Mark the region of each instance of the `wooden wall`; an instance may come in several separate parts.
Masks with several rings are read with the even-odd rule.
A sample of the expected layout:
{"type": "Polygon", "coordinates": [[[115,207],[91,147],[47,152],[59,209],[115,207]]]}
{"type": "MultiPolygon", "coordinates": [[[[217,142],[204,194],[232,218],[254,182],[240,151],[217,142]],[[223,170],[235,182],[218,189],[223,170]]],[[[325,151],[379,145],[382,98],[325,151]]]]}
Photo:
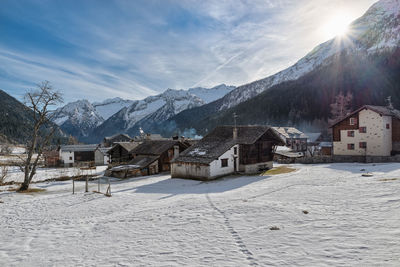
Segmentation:
{"type": "Polygon", "coordinates": [[[340,131],[343,130],[357,130],[359,127],[359,113],[356,114],[340,122],[333,127],[333,141],[336,142],[340,142],[341,140],[340,135],[340,131]],[[357,119],[357,123],[354,125],[350,125],[350,118],[353,118],[351,117],[356,117],[357,119]]]}

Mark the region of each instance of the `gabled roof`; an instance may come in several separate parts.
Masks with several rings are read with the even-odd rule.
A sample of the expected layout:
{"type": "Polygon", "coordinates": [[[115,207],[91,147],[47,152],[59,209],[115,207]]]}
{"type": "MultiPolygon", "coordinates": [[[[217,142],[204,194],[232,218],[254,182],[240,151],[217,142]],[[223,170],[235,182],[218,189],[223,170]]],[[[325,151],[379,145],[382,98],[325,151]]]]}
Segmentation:
{"type": "Polygon", "coordinates": [[[100,152],[105,155],[106,153],[107,155],[107,152],[113,147],[99,147],[95,150],[101,151],[100,152]]]}
{"type": "Polygon", "coordinates": [[[196,144],[181,153],[179,157],[172,162],[188,162],[209,164],[237,144],[249,145],[254,143],[267,132],[270,134],[271,139],[276,141],[276,144],[284,145],[285,143],[276,131],[270,127],[266,126],[237,126],[238,135],[236,139],[233,138],[233,132],[234,126],[218,126],[201,140],[196,144]]]}
{"type": "Polygon", "coordinates": [[[138,146],[133,149],[130,153],[140,155],[160,155],[169,149],[174,147],[175,145],[179,145],[179,144],[183,145],[182,143],[176,140],[145,140],[138,146]]]}
{"type": "Polygon", "coordinates": [[[109,152],[115,148],[119,146],[120,146],[124,149],[129,153],[141,143],[139,142],[119,142],[115,143],[113,147],[109,150],[109,152]]]}
{"type": "Polygon", "coordinates": [[[275,130],[286,139],[295,138],[307,138],[309,137],[296,128],[292,127],[271,127],[275,130]]]}
{"type": "Polygon", "coordinates": [[[154,162],[158,159],[159,159],[159,156],[144,156],[138,155],[140,156],[137,156],[127,164],[131,165],[136,166],[141,169],[146,167],[150,165],[150,164],[154,162]]]}
{"type": "Polygon", "coordinates": [[[381,115],[386,116],[390,116],[400,119],[400,111],[395,109],[390,109],[389,107],[381,106],[367,105],[365,105],[352,112],[344,117],[337,120],[332,123],[329,128],[331,128],[344,120],[355,115],[356,114],[365,109],[368,109],[373,111],[381,115]]]}
{"type": "Polygon", "coordinates": [[[60,150],[63,152],[63,151],[74,152],[88,152],[95,151],[98,146],[97,144],[90,144],[88,145],[69,145],[61,146],[60,150]]]}

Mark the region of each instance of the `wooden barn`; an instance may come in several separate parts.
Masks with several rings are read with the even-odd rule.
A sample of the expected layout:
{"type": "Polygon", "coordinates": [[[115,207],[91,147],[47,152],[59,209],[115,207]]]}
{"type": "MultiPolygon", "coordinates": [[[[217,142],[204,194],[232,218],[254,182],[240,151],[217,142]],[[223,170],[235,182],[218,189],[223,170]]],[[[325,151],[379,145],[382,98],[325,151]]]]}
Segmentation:
{"type": "Polygon", "coordinates": [[[255,173],[272,168],[273,152],[276,145],[285,145],[285,141],[280,136],[273,128],[266,126],[219,126],[194,145],[182,153],[172,163],[171,172],[172,178],[186,178],[202,180],[208,180],[238,172],[242,172],[248,174],[255,173]]]}
{"type": "Polygon", "coordinates": [[[120,142],[115,144],[114,145],[110,150],[109,148],[108,152],[107,152],[110,157],[110,160],[112,164],[117,164],[126,163],[133,159],[133,154],[130,152],[142,142],[120,142]]]}
{"type": "Polygon", "coordinates": [[[134,160],[139,156],[144,157],[152,157],[156,156],[158,163],[158,172],[170,171],[170,162],[190,146],[189,143],[175,140],[145,140],[139,145],[131,151],[134,160]]]}
{"type": "Polygon", "coordinates": [[[159,173],[158,164],[158,156],[138,156],[127,164],[114,167],[107,171],[107,176],[115,177],[120,178],[126,178],[142,176],[151,175],[159,173]]]}

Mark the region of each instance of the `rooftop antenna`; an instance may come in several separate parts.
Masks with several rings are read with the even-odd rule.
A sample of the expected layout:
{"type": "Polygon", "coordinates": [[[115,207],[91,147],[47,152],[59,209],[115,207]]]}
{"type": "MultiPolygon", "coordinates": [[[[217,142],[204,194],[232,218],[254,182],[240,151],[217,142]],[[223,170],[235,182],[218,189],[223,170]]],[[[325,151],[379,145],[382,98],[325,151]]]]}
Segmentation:
{"type": "Polygon", "coordinates": [[[237,116],[238,117],[236,113],[233,113],[234,122],[234,126],[236,129],[237,125],[237,121],[236,123],[237,116]]]}
{"type": "Polygon", "coordinates": [[[388,108],[391,110],[393,110],[394,109],[391,98],[393,97],[389,96],[386,98],[388,108]]]}

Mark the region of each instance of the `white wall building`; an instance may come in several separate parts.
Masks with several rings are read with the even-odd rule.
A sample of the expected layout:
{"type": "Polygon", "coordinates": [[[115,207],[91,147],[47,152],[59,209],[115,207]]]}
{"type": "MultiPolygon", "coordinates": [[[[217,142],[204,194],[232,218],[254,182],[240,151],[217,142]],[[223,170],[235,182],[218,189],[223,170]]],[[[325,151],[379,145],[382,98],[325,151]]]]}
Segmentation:
{"type": "Polygon", "coordinates": [[[333,131],[333,155],[360,156],[389,156],[396,153],[400,137],[399,135],[400,123],[400,112],[396,110],[385,107],[377,106],[372,106],[366,105],[345,117],[341,120],[336,122],[332,127],[333,131]]]}
{"type": "Polygon", "coordinates": [[[179,157],[173,160],[171,166],[171,176],[174,178],[186,178],[204,180],[208,180],[231,174],[238,172],[249,173],[256,173],[267,169],[272,168],[273,151],[275,145],[285,145],[284,141],[274,129],[266,126],[219,126],[212,131],[196,144],[181,153],[179,157]]]}

